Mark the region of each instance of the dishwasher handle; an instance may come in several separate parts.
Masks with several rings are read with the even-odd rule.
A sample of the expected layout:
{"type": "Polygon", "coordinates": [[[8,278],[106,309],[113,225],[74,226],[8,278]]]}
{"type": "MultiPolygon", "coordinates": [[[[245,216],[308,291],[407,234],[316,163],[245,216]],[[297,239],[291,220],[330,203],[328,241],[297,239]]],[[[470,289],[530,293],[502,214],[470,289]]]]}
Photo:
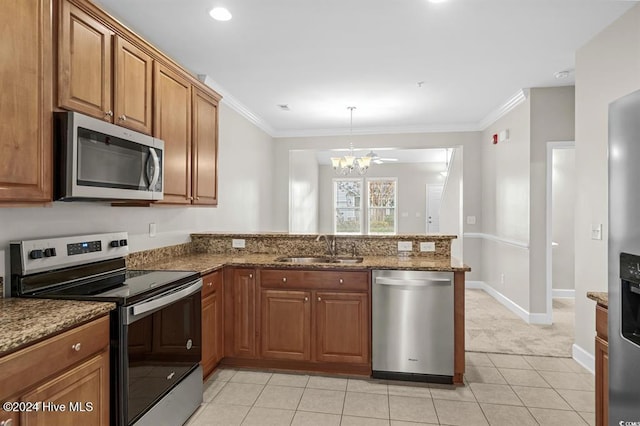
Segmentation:
{"type": "Polygon", "coordinates": [[[375,284],[386,285],[391,286],[414,287],[444,286],[452,285],[452,280],[444,278],[430,278],[417,280],[415,279],[398,279],[383,277],[375,277],[375,284]]]}

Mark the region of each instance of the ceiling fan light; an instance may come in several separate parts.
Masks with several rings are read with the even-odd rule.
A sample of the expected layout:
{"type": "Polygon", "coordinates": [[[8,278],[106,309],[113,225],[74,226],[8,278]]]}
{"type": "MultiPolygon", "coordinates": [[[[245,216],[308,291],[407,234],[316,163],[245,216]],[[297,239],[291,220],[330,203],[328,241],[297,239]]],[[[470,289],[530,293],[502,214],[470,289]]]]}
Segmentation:
{"type": "Polygon", "coordinates": [[[351,155],[349,155],[344,157],[346,167],[353,167],[354,165],[355,157],[351,155]]]}
{"type": "Polygon", "coordinates": [[[372,158],[368,156],[364,156],[359,159],[359,165],[362,167],[367,168],[370,166],[372,158]]]}

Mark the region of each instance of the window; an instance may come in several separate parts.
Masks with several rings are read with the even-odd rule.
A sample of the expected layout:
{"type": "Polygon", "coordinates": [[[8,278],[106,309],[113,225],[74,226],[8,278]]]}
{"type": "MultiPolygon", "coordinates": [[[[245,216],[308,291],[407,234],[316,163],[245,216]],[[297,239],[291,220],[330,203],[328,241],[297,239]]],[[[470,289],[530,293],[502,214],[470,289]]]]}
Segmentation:
{"type": "Polygon", "coordinates": [[[397,211],[396,207],[397,193],[397,178],[370,178],[366,180],[366,187],[362,178],[342,178],[333,180],[334,232],[336,234],[363,234],[366,224],[367,234],[397,234],[397,211]],[[366,202],[366,208],[362,205],[366,202]],[[364,210],[367,214],[363,215],[364,210]]]}
{"type": "Polygon", "coordinates": [[[397,230],[396,188],[397,186],[397,179],[393,178],[373,178],[367,179],[368,199],[368,234],[395,234],[397,230]]]}
{"type": "Polygon", "coordinates": [[[363,199],[362,194],[363,184],[362,179],[334,179],[334,198],[333,202],[335,210],[334,223],[334,234],[361,234],[363,231],[362,216],[362,205],[363,199]]]}

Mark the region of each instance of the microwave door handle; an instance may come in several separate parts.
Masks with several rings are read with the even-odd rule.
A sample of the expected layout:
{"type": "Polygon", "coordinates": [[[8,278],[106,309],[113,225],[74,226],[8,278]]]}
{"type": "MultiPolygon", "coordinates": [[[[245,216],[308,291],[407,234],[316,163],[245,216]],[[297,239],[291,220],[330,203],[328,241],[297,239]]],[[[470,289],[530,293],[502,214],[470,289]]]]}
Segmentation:
{"type": "MultiPolygon", "coordinates": [[[[160,172],[160,169],[159,158],[154,148],[149,148],[149,151],[150,155],[149,159],[152,159],[154,164],[153,169],[153,175],[150,179],[149,188],[150,190],[154,188],[158,180],[160,172]]],[[[148,167],[147,169],[147,175],[148,173],[148,167]]]]}

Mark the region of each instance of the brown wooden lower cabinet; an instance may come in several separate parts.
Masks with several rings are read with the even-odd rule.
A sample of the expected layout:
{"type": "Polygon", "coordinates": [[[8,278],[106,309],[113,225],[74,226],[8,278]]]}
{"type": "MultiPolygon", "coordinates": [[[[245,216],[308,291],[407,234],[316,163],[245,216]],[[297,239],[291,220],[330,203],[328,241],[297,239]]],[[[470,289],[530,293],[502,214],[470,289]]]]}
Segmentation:
{"type": "Polygon", "coordinates": [[[22,413],[0,412],[0,424],[4,424],[10,418],[14,425],[87,425],[106,426],[110,424],[109,329],[109,316],[104,316],[95,320],[52,337],[0,358],[0,400],[32,403],[46,401],[50,405],[31,411],[20,410],[22,413]],[[66,407],[62,412],[60,406],[66,407]]]}
{"type": "Polygon", "coordinates": [[[225,357],[256,358],[258,354],[256,340],[256,270],[245,268],[225,268],[224,275],[224,337],[225,357]]]}
{"type": "Polygon", "coordinates": [[[369,330],[370,317],[369,310],[369,298],[367,293],[317,292],[315,297],[317,341],[315,358],[319,361],[331,362],[364,363],[369,362],[369,349],[370,345],[369,330]]]}
{"type": "Polygon", "coordinates": [[[209,375],[224,356],[223,335],[223,273],[221,269],[203,277],[202,304],[202,364],[204,378],[209,375]]]}
{"type": "Polygon", "coordinates": [[[601,305],[596,306],[596,327],[595,350],[595,371],[596,425],[599,426],[608,426],[608,391],[609,387],[608,372],[608,345],[607,322],[608,309],[601,305]]]}
{"type": "Polygon", "coordinates": [[[302,360],[306,361],[311,359],[311,292],[305,291],[281,290],[262,290],[261,295],[261,354],[263,358],[302,360]]]}

